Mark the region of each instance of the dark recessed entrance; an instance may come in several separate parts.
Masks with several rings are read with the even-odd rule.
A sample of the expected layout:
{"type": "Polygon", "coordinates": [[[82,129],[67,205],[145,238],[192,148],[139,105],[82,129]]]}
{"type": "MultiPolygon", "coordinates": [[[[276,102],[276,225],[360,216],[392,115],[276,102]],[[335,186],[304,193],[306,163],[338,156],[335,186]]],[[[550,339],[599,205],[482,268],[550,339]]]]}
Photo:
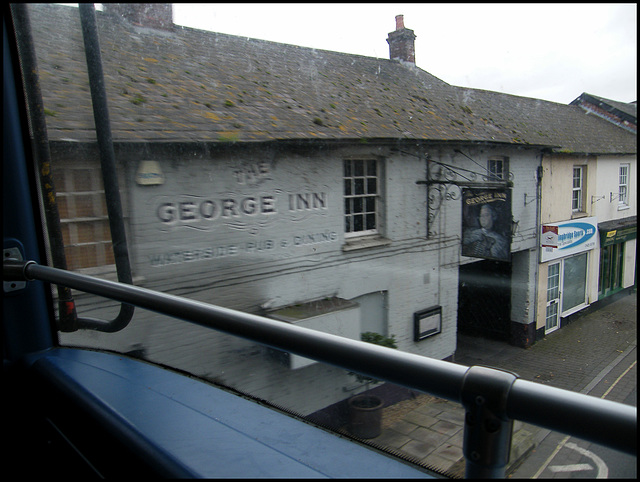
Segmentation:
{"type": "Polygon", "coordinates": [[[458,312],[458,329],[460,333],[508,341],[510,332],[511,290],[511,263],[488,260],[485,260],[459,266],[458,312]]]}

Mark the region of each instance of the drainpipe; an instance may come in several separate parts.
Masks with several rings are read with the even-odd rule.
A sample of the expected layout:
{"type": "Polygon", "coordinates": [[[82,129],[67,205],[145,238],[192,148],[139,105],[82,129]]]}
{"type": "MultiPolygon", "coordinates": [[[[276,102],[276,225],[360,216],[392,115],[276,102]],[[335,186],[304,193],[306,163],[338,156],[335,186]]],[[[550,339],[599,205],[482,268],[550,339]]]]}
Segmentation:
{"type": "Polygon", "coordinates": [[[536,260],[535,281],[534,294],[535,298],[534,315],[534,339],[531,344],[535,344],[536,340],[539,303],[538,304],[539,290],[540,264],[541,228],[541,203],[542,189],[543,167],[543,162],[544,152],[540,152],[540,161],[537,170],[537,179],[536,194],[537,198],[536,203],[536,260]]]}

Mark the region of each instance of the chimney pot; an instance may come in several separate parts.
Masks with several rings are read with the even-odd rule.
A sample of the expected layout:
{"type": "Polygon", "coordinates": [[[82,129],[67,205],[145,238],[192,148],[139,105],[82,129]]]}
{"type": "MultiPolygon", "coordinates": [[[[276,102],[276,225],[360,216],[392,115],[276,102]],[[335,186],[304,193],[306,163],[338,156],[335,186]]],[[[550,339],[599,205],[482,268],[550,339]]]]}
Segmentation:
{"type": "Polygon", "coordinates": [[[389,33],[387,41],[389,45],[390,59],[395,60],[399,60],[410,63],[415,64],[415,39],[416,37],[413,30],[405,28],[404,23],[403,15],[398,15],[395,17],[396,21],[396,30],[389,33]]]}

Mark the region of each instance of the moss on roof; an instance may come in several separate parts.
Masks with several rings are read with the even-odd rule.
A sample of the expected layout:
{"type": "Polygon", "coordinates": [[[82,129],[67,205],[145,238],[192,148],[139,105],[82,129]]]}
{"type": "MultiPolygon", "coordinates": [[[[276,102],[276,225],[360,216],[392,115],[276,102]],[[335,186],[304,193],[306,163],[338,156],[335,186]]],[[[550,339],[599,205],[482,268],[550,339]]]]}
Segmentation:
{"type": "MultiPolygon", "coordinates": [[[[113,137],[117,141],[140,140],[234,142],[280,140],[381,138],[450,141],[475,141],[550,146],[582,152],[635,152],[635,136],[592,116],[586,116],[581,108],[499,93],[452,86],[417,67],[390,60],[320,50],[175,26],[172,33],[138,28],[111,14],[97,12],[98,24],[113,137]]],[[[51,139],[95,140],[89,90],[78,9],[57,5],[29,5],[45,106],[57,115],[47,117],[51,139]]]]}

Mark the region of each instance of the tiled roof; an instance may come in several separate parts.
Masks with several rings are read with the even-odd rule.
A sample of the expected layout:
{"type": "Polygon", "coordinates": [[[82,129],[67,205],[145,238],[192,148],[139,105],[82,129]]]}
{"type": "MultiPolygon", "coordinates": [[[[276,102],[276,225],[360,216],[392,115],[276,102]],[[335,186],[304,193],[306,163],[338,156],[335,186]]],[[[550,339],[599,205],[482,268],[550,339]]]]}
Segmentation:
{"type": "MultiPolygon", "coordinates": [[[[149,140],[168,141],[247,141],[327,139],[404,139],[495,142],[554,146],[572,152],[635,152],[635,135],[584,114],[581,108],[499,93],[454,87],[419,68],[396,61],[332,52],[179,27],[170,32],[135,27],[114,16],[97,12],[98,24],[113,137],[117,141],[149,140]]],[[[30,12],[36,50],[48,55],[37,58],[51,139],[95,140],[92,112],[78,9],[52,5],[31,5],[30,12]]]]}
{"type": "Polygon", "coordinates": [[[561,104],[535,99],[473,89],[458,88],[455,92],[471,110],[489,118],[492,123],[497,125],[504,131],[510,132],[515,142],[543,144],[554,146],[554,150],[559,152],[600,154],[615,153],[636,153],[636,135],[604,120],[587,113],[578,106],[561,104]]]}
{"type": "Polygon", "coordinates": [[[591,95],[592,94],[584,93],[569,104],[579,106],[587,112],[595,116],[603,119],[619,127],[637,135],[637,106],[635,102],[631,103],[625,103],[611,100],[591,95]]]}
{"type": "Polygon", "coordinates": [[[634,122],[637,122],[637,102],[626,103],[612,100],[590,94],[584,92],[581,96],[574,100],[571,104],[577,103],[581,100],[589,101],[597,105],[600,104],[612,110],[617,110],[633,118],[634,122]]]}

